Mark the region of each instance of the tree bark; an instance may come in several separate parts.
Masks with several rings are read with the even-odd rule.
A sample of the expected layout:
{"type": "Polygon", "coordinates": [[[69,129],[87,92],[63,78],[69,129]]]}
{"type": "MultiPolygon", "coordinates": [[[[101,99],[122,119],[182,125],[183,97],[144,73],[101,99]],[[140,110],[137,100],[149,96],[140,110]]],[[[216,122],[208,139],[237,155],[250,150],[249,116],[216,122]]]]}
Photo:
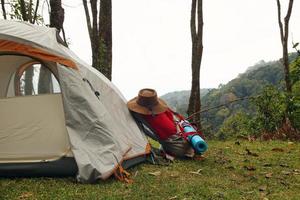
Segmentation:
{"type": "Polygon", "coordinates": [[[34,67],[30,67],[26,69],[25,76],[25,87],[24,89],[25,95],[32,95],[33,91],[33,81],[32,81],[34,73],[33,68],[34,67]]]}
{"type": "Polygon", "coordinates": [[[190,96],[189,101],[188,112],[187,110],[188,115],[192,115],[194,113],[198,112],[198,113],[192,116],[191,120],[195,123],[196,123],[199,129],[201,129],[201,123],[200,118],[201,120],[200,112],[201,108],[200,89],[200,72],[203,50],[203,13],[202,4],[203,6],[202,0],[192,0],[191,16],[190,25],[191,30],[192,48],[192,65],[191,63],[192,71],[192,84],[190,96]],[[197,24],[196,21],[196,16],[197,18],[197,24]]]}
{"type": "Polygon", "coordinates": [[[63,9],[61,4],[61,0],[50,0],[50,6],[51,10],[50,15],[50,27],[55,27],[59,33],[63,28],[64,18],[64,9],[63,9]]]}
{"type": "Polygon", "coordinates": [[[90,11],[86,0],[83,0],[83,2],[86,18],[87,26],[89,34],[92,52],[92,66],[102,73],[111,81],[112,67],[112,29],[111,0],[101,0],[100,2],[99,13],[97,9],[98,0],[90,0],[90,11]],[[91,10],[91,15],[89,14],[91,10]],[[90,19],[92,15],[92,20],[90,19]]]}
{"type": "Polygon", "coordinates": [[[292,87],[289,73],[289,69],[288,50],[288,42],[289,26],[289,22],[292,11],[293,5],[293,0],[289,0],[288,10],[286,15],[284,19],[284,24],[282,23],[281,16],[281,7],[280,0],[277,0],[278,21],[280,31],[280,35],[282,47],[282,62],[284,69],[286,89],[287,92],[290,93],[292,92],[292,87]]]}
{"type": "Polygon", "coordinates": [[[37,0],[36,3],[35,10],[34,10],[32,23],[35,24],[36,22],[37,17],[37,13],[39,5],[39,0],[37,0]]]}
{"type": "Polygon", "coordinates": [[[110,81],[112,77],[112,9],[111,0],[101,0],[100,4],[99,25],[100,45],[98,46],[102,49],[100,49],[100,70],[110,81]]]}
{"type": "MultiPolygon", "coordinates": [[[[59,38],[59,33],[62,29],[63,31],[64,15],[64,10],[62,7],[62,5],[61,0],[50,0],[50,27],[52,27],[56,28],[58,36],[59,38]]],[[[51,71],[45,66],[41,65],[40,69],[38,90],[39,94],[50,93],[54,92],[53,91],[52,79],[51,75],[51,71]]],[[[60,41],[65,43],[67,42],[65,41],[60,41]]]]}
{"type": "Polygon", "coordinates": [[[5,20],[7,19],[6,14],[5,4],[5,0],[1,0],[2,11],[3,17],[5,20]]]}
{"type": "Polygon", "coordinates": [[[51,74],[52,74],[50,70],[45,66],[41,65],[40,69],[39,78],[38,90],[38,94],[45,94],[52,93],[53,91],[53,87],[51,74]]]}
{"type": "Polygon", "coordinates": [[[286,16],[284,18],[284,24],[282,23],[281,16],[281,7],[280,0],[277,0],[278,21],[280,31],[280,35],[282,47],[282,62],[284,69],[284,75],[286,88],[287,96],[286,94],[286,99],[287,105],[285,111],[285,119],[283,127],[284,126],[285,126],[288,134],[289,134],[295,131],[295,130],[290,122],[290,121],[289,117],[292,110],[293,110],[291,102],[292,94],[292,85],[290,77],[289,63],[288,56],[288,43],[289,25],[289,21],[291,16],[293,5],[293,0],[289,0],[288,8],[286,16]]]}
{"type": "Polygon", "coordinates": [[[20,0],[20,9],[23,21],[29,21],[26,7],[26,4],[24,0],[20,0]]]}

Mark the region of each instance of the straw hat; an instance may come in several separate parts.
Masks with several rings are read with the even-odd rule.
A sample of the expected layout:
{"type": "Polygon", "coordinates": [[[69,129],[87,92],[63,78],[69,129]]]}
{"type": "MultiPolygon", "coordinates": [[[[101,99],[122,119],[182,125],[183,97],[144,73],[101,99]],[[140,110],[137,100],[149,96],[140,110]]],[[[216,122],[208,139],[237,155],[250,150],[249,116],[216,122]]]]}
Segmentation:
{"type": "Polygon", "coordinates": [[[146,88],[140,90],[137,97],[134,98],[129,101],[128,101],[127,105],[129,109],[129,110],[142,114],[146,115],[157,114],[164,112],[168,109],[167,103],[163,100],[157,97],[157,94],[155,90],[154,89],[146,88]]]}

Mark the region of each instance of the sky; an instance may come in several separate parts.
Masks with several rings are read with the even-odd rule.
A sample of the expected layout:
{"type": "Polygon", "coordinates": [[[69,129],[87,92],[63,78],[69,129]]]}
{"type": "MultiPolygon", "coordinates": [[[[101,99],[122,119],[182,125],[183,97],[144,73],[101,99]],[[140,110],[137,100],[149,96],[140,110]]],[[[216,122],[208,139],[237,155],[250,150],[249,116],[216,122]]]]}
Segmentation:
{"type": "MultiPolygon", "coordinates": [[[[143,88],[154,88],[160,96],[169,92],[191,89],[191,47],[190,18],[191,0],[112,0],[113,61],[112,66],[112,82],[116,85],[127,100],[137,96],[139,90],[143,88]]],[[[216,88],[221,84],[225,84],[250,67],[262,60],[268,61],[277,60],[281,57],[282,53],[277,16],[276,0],[203,0],[204,28],[203,44],[204,48],[201,67],[200,88],[216,88]]],[[[63,0],[63,6],[65,10],[65,17],[64,26],[71,49],[83,60],[91,65],[91,51],[82,0],[63,0]]],[[[293,51],[291,47],[292,41],[300,42],[300,1],[294,1],[293,11],[290,22],[289,51],[293,51]]],[[[282,5],[282,16],[286,15],[287,0],[283,0],[282,5]]]]}

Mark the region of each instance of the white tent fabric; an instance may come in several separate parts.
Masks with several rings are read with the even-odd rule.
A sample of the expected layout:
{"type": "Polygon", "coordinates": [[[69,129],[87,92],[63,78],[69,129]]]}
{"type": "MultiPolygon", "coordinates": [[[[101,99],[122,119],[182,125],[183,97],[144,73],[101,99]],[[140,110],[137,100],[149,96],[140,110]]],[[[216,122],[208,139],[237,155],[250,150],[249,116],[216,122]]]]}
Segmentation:
{"type": "Polygon", "coordinates": [[[0,99],[0,120],[0,163],[9,163],[18,160],[18,162],[39,162],[43,160],[51,161],[52,160],[58,159],[70,151],[70,147],[68,135],[66,133],[66,127],[64,121],[63,107],[60,94],[50,94],[52,95],[29,96],[8,98],[0,99]],[[30,113],[30,118],[28,115],[30,113]]]}
{"type": "MultiPolygon", "coordinates": [[[[144,155],[149,153],[148,142],[146,138],[136,124],[129,112],[126,105],[126,101],[119,90],[106,78],[99,72],[79,59],[72,51],[57,42],[55,29],[33,25],[23,22],[0,20],[0,41],[10,41],[31,46],[55,56],[58,56],[71,61],[76,64],[77,70],[56,63],[60,85],[62,90],[63,104],[67,130],[71,144],[71,149],[74,155],[79,170],[78,179],[83,182],[92,182],[100,178],[105,179],[109,177],[114,171],[124,160],[144,155]],[[100,98],[95,96],[93,89],[100,92],[100,98]],[[83,80],[88,80],[88,83],[83,80]]],[[[4,54],[8,52],[2,50],[0,45],[0,54],[4,54]]],[[[16,49],[16,54],[23,54],[16,49]]]]}

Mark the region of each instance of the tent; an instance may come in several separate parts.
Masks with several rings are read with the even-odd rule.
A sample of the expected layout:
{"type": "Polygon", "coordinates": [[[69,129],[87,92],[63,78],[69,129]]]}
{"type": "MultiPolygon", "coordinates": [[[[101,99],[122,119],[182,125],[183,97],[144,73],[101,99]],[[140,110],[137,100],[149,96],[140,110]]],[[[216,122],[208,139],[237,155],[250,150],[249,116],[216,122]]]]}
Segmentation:
{"type": "Polygon", "coordinates": [[[77,175],[77,179],[82,182],[93,182],[99,179],[106,179],[118,170],[143,162],[150,153],[151,148],[144,134],[139,128],[127,109],[126,100],[115,86],[99,72],[81,60],[69,49],[59,42],[56,29],[34,25],[24,22],[5,20],[0,20],[0,176],[50,176],[77,175]]]}

